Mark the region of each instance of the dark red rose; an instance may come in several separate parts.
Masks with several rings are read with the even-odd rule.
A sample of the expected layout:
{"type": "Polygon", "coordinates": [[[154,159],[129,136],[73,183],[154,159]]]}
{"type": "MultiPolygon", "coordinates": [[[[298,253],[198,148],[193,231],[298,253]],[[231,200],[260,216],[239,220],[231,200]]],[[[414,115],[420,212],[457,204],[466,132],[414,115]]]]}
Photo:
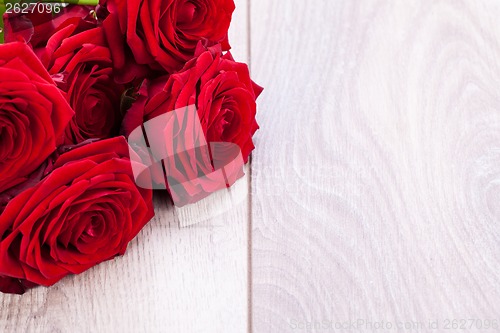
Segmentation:
{"type": "Polygon", "coordinates": [[[9,202],[0,217],[0,291],[10,293],[23,293],[26,289],[36,285],[52,285],[68,274],[78,274],[99,263],[124,253],[128,244],[154,215],[151,190],[138,188],[133,177],[128,145],[122,136],[81,146],[62,154],[55,162],[52,172],[33,187],[25,190],[9,202]]]}
{"type": "Polygon", "coordinates": [[[247,162],[249,154],[254,148],[252,137],[258,128],[256,120],[256,100],[263,89],[255,84],[250,78],[247,64],[235,62],[229,52],[223,55],[220,46],[215,46],[206,50],[200,47],[198,56],[187,63],[183,69],[175,74],[157,79],[151,82],[146,81],[140,90],[136,101],[128,111],[123,122],[123,131],[127,135],[143,123],[167,112],[195,104],[207,142],[231,142],[236,144],[241,148],[244,161],[247,162]]]}
{"type": "Polygon", "coordinates": [[[25,43],[16,42],[0,45],[0,193],[11,187],[23,182],[56,148],[58,144],[62,143],[64,130],[74,113],[61,92],[56,86],[49,74],[29,47],[25,43]]]}
{"type": "Polygon", "coordinates": [[[185,62],[194,56],[197,43],[201,40],[212,43],[223,43],[224,48],[228,49],[227,34],[235,6],[233,0],[166,0],[162,1],[148,0],[101,0],[101,8],[98,12],[109,12],[103,23],[112,52],[116,68],[128,71],[129,77],[137,76],[133,69],[126,65],[128,56],[132,56],[137,64],[148,66],[155,71],[162,68],[168,72],[172,72],[182,68],[185,62]]]}
{"type": "MultiPolygon", "coordinates": [[[[195,201],[220,188],[220,178],[211,172],[239,157],[246,163],[250,153],[254,148],[252,137],[258,127],[255,119],[256,111],[256,99],[263,90],[250,79],[247,65],[235,62],[229,53],[222,55],[221,48],[216,46],[205,50],[200,48],[198,57],[188,62],[182,70],[168,77],[160,78],[151,82],[145,81],[139,92],[137,99],[125,116],[122,130],[128,136],[145,122],[147,131],[158,133],[147,137],[155,159],[169,157],[164,160],[164,167],[168,177],[173,177],[178,189],[170,191],[175,202],[183,204],[195,201]],[[184,113],[182,109],[192,104],[197,112],[197,120],[187,109],[184,113]],[[174,117],[163,119],[159,116],[170,113],[177,109],[174,117]],[[235,145],[210,145],[221,142],[230,143],[235,145]],[[150,125],[146,122],[151,121],[156,123],[150,125]],[[236,151],[233,146],[240,147],[236,151]]],[[[233,180],[225,183],[229,185],[235,180],[234,174],[224,176],[233,180]]],[[[152,175],[158,183],[157,172],[152,175]]],[[[237,163],[233,172],[239,172],[237,163]]],[[[136,140],[134,136],[128,140],[136,140]]]]}
{"type": "MultiPolygon", "coordinates": [[[[4,15],[5,41],[6,43],[19,41],[27,43],[34,48],[45,46],[49,37],[50,37],[61,23],[69,19],[86,18],[90,18],[89,14],[93,8],[89,6],[70,5],[65,7],[58,7],[59,12],[57,13],[46,10],[41,10],[41,8],[36,8],[33,10],[29,7],[26,13],[10,13],[4,15]]],[[[30,6],[43,6],[56,9],[53,6],[61,6],[58,4],[39,3],[41,4],[30,4],[30,6]]]]}
{"type": "Polygon", "coordinates": [[[120,108],[121,95],[125,89],[123,85],[115,83],[110,51],[101,27],[95,27],[95,23],[90,22],[80,18],[71,18],[62,23],[48,41],[46,46],[35,50],[38,55],[53,77],[60,89],[67,93],[68,101],[75,111],[75,115],[65,131],[66,144],[78,143],[91,138],[109,138],[117,135],[122,118],[120,108]]]}

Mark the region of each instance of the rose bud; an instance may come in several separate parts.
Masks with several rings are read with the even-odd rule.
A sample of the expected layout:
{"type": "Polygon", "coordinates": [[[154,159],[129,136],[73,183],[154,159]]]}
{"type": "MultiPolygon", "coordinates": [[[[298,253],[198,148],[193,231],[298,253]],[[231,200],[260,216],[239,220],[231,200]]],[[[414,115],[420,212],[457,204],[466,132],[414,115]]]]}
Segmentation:
{"type": "Polygon", "coordinates": [[[16,42],[0,45],[0,193],[24,181],[28,175],[38,168],[43,161],[50,155],[63,140],[64,130],[74,113],[61,92],[56,86],[49,74],[29,47],[25,43],[16,42]]]}
{"type": "Polygon", "coordinates": [[[8,293],[23,293],[26,289],[36,285],[50,286],[69,274],[78,274],[101,262],[124,254],[128,244],[154,215],[151,190],[138,188],[133,177],[128,145],[123,137],[117,137],[80,146],[60,155],[53,165],[52,171],[37,184],[19,194],[8,203],[0,217],[0,291],[8,293]]]}

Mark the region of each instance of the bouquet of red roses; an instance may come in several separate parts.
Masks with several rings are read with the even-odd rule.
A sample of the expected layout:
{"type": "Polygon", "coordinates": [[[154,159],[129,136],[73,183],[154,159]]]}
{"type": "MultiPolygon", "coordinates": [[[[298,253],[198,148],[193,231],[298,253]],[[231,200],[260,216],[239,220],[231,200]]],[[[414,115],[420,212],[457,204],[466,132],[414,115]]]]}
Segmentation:
{"type": "Polygon", "coordinates": [[[54,284],[68,274],[78,274],[99,263],[124,253],[128,244],[154,215],[152,199],[154,189],[166,189],[177,206],[189,204],[233,183],[242,175],[242,167],[254,147],[252,137],[258,127],[255,120],[256,100],[262,89],[251,80],[247,65],[235,61],[229,52],[228,31],[235,6],[233,0],[102,0],[95,6],[36,3],[15,3],[4,16],[5,43],[0,45],[0,292],[21,294],[33,286],[54,284]]]}

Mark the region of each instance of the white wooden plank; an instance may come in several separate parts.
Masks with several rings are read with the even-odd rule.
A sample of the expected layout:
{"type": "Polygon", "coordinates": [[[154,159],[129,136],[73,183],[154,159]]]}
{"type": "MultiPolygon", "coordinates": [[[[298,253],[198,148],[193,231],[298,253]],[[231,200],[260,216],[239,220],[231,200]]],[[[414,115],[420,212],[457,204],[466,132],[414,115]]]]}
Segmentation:
{"type": "MultiPolygon", "coordinates": [[[[424,325],[411,332],[444,332],[446,319],[477,319],[483,321],[483,331],[477,322],[463,332],[484,332],[485,319],[500,321],[500,56],[500,3],[496,1],[429,1],[251,0],[252,72],[256,81],[267,88],[260,100],[259,121],[262,129],[257,136],[257,149],[252,161],[253,287],[253,332],[333,332],[332,324],[358,320],[393,323],[412,321],[424,325]],[[431,329],[428,323],[438,319],[438,329],[431,329]]],[[[374,330],[362,325],[356,329],[334,330],[369,332],[374,330]]]]}
{"type": "MultiPolygon", "coordinates": [[[[212,199],[213,206],[205,203],[191,208],[190,213],[199,220],[197,225],[185,228],[179,228],[180,219],[186,222],[186,214],[180,216],[165,197],[155,199],[156,216],[131,244],[125,256],[102,264],[78,276],[68,277],[52,288],[35,288],[22,296],[12,295],[0,295],[0,332],[69,332],[246,332],[248,322],[247,295],[248,273],[247,266],[248,244],[248,198],[227,210],[220,210],[221,204],[217,200],[226,200],[225,196],[217,193],[212,199]]],[[[246,0],[236,0],[236,10],[230,32],[231,43],[238,60],[246,61],[248,40],[246,0]]],[[[236,188],[242,190],[248,188],[248,176],[238,182],[236,188]]]]}

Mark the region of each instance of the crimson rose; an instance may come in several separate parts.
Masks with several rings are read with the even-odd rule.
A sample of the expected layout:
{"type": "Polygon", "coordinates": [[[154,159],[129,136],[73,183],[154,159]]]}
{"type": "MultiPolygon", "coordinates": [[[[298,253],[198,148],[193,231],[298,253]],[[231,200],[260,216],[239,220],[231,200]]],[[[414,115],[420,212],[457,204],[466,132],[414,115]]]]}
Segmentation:
{"type": "MultiPolygon", "coordinates": [[[[168,177],[174,177],[175,190],[171,192],[174,202],[184,204],[196,201],[210,193],[220,189],[218,181],[210,174],[217,165],[221,166],[234,159],[240,158],[246,163],[250,153],[254,148],[252,137],[258,127],[255,117],[256,113],[256,99],[263,90],[250,79],[248,65],[235,62],[230,53],[223,55],[220,45],[205,49],[200,45],[197,58],[193,59],[179,72],[166,77],[144,82],[135,101],[125,116],[122,127],[124,134],[129,135],[137,128],[148,121],[157,118],[159,123],[151,126],[158,127],[156,135],[148,135],[149,147],[161,147],[152,153],[156,155],[170,155],[163,163],[168,177]],[[202,147],[194,148],[200,140],[196,123],[189,111],[180,113],[176,111],[176,116],[171,119],[156,117],[191,105],[195,105],[203,134],[203,141],[208,144],[220,142],[232,143],[240,147],[241,153],[229,145],[212,145],[211,148],[218,150],[210,152],[202,147]]],[[[152,167],[153,177],[160,184],[163,178],[158,176],[158,170],[152,167]]],[[[226,178],[236,178],[236,174],[228,174],[226,178]]],[[[166,156],[153,156],[157,159],[166,156]]],[[[238,172],[237,163],[234,172],[238,172]]]]}
{"type": "Polygon", "coordinates": [[[29,47],[25,43],[16,42],[0,45],[0,189],[0,193],[11,187],[23,182],[29,174],[39,167],[42,162],[56,149],[56,145],[62,142],[64,129],[74,114],[63,95],[55,85],[49,74],[29,47]]]}
{"type": "MultiPolygon", "coordinates": [[[[75,19],[88,17],[93,8],[89,6],[70,5],[59,9],[59,13],[50,12],[49,10],[42,10],[38,7],[36,8],[30,7],[26,10],[19,13],[8,13],[4,14],[5,41],[6,43],[19,41],[28,43],[32,48],[36,48],[45,46],[49,37],[50,37],[61,23],[71,18],[75,19]]],[[[44,9],[50,8],[53,5],[46,3],[44,9]]],[[[37,3],[34,3],[29,6],[41,6],[37,3]]]]}
{"type": "Polygon", "coordinates": [[[11,293],[23,293],[26,289],[35,285],[50,286],[68,274],[78,274],[99,263],[124,253],[128,244],[154,215],[152,201],[152,191],[138,188],[134,181],[128,147],[123,137],[117,137],[112,139],[96,142],[81,146],[61,155],[55,162],[53,171],[36,185],[22,192],[9,202],[0,217],[0,291],[11,293]]]}
{"type": "Polygon", "coordinates": [[[73,107],[75,114],[65,132],[66,144],[81,142],[91,138],[107,138],[116,136],[122,119],[120,108],[121,93],[126,89],[121,85],[115,83],[110,51],[105,40],[104,32],[101,27],[95,27],[95,23],[81,18],[70,18],[59,25],[54,33],[49,39],[46,46],[36,49],[37,54],[53,76],[60,89],[66,92],[69,103],[73,107]]]}
{"type": "Polygon", "coordinates": [[[137,99],[125,116],[122,127],[126,135],[145,122],[167,112],[192,105],[196,106],[203,130],[208,142],[231,142],[236,144],[241,148],[244,161],[247,162],[249,154],[254,148],[252,137],[259,127],[256,121],[256,100],[263,89],[257,85],[250,79],[248,67],[245,63],[236,63],[229,52],[223,55],[219,45],[205,49],[199,44],[198,56],[187,63],[183,69],[177,73],[151,82],[146,81],[139,92],[137,99]]]}
{"type": "Polygon", "coordinates": [[[99,16],[105,16],[109,13],[103,23],[113,56],[114,63],[116,68],[128,71],[129,77],[137,77],[137,72],[130,66],[125,67],[128,55],[132,56],[137,64],[145,65],[154,70],[163,69],[170,72],[180,69],[186,62],[194,56],[197,43],[201,40],[213,43],[223,43],[224,49],[230,49],[227,40],[227,33],[235,6],[233,0],[166,0],[162,1],[148,0],[101,0],[101,9],[97,11],[99,16]]]}

